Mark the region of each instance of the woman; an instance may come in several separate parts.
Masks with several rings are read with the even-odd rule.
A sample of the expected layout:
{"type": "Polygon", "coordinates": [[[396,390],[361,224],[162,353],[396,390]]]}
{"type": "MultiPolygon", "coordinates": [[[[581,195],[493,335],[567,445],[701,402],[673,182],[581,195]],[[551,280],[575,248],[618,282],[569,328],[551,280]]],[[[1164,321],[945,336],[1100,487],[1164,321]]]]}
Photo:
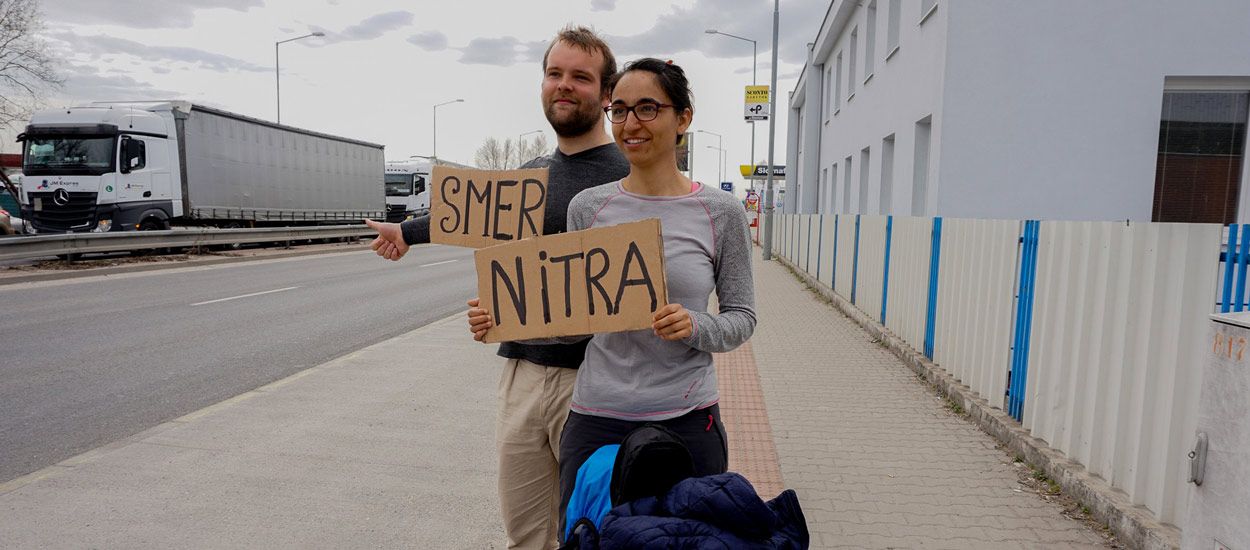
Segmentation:
{"type": "MultiPolygon", "coordinates": [[[[614,139],[630,163],[630,173],[624,180],[584,190],[570,202],[567,225],[571,231],[608,226],[649,218],[660,218],[662,225],[669,303],[657,310],[651,330],[593,335],[577,376],[570,413],[560,441],[561,515],[567,506],[580,465],[600,446],[618,443],[632,430],[648,423],[659,423],[680,435],[692,453],[698,477],[727,471],[727,443],[718,408],[719,392],[711,353],[730,351],[749,339],[756,323],[748,228],[744,209],[732,195],[693,182],[676,168],[676,146],[692,122],[693,106],[687,80],[681,67],[651,57],[628,64],[609,84],[611,103],[605,110],[611,122],[614,139]],[[711,291],[716,290],[720,310],[715,314],[706,312],[711,291]]],[[[479,341],[493,324],[490,315],[473,300],[469,312],[470,329],[479,341]]]]}

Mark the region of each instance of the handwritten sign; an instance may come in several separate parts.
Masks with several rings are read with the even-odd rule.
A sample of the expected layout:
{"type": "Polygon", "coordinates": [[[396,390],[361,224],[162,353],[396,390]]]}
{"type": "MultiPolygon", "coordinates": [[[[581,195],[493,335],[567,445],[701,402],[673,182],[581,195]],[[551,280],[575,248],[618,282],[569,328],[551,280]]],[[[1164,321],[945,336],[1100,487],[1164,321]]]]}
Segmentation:
{"type": "Polygon", "coordinates": [[[542,235],[547,192],[548,172],[547,168],[499,171],[453,168],[445,166],[434,166],[432,173],[430,220],[430,236],[433,243],[480,248],[542,235]]]}
{"type": "Polygon", "coordinates": [[[657,218],[631,223],[540,237],[476,250],[475,257],[481,306],[491,312],[496,324],[486,332],[485,341],[490,342],[644,329],[651,327],[654,311],[667,303],[667,295],[661,225],[657,218]]]}

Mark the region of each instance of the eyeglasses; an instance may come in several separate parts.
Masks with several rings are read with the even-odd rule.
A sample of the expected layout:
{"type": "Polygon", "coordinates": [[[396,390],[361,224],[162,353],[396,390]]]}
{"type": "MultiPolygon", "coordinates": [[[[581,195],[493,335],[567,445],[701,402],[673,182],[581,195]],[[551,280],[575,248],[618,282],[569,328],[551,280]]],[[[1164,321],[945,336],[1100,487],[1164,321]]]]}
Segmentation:
{"type": "Polygon", "coordinates": [[[616,104],[604,108],[611,122],[615,124],[623,124],[626,120],[629,113],[633,112],[638,121],[643,122],[655,120],[662,108],[673,107],[675,105],[645,102],[632,106],[626,106],[622,104],[616,104]]]}

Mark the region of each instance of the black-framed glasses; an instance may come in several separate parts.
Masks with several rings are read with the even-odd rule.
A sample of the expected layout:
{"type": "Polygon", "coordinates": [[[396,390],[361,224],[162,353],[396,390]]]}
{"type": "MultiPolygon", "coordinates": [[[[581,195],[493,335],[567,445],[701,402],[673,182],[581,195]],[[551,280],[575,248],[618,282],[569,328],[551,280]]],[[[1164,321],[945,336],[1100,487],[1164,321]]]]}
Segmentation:
{"type": "Polygon", "coordinates": [[[674,107],[674,105],[649,102],[645,102],[632,106],[628,106],[621,104],[615,104],[604,108],[611,122],[615,124],[621,124],[625,122],[629,113],[633,112],[638,121],[642,122],[651,121],[656,119],[661,109],[664,108],[674,107]]]}

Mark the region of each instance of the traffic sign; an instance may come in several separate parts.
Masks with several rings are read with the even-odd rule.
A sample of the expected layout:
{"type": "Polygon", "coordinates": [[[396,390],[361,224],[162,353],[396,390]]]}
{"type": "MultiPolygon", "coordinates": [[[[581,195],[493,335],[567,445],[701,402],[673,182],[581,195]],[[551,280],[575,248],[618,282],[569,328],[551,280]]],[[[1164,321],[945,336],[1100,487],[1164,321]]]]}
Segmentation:
{"type": "Polygon", "coordinates": [[[725,182],[721,182],[721,189],[732,194],[734,190],[733,182],[731,181],[727,181],[725,182]]]}
{"type": "Polygon", "coordinates": [[[767,121],[770,113],[769,104],[769,86],[764,86],[746,86],[745,93],[745,104],[744,117],[746,121],[767,121]]]}

